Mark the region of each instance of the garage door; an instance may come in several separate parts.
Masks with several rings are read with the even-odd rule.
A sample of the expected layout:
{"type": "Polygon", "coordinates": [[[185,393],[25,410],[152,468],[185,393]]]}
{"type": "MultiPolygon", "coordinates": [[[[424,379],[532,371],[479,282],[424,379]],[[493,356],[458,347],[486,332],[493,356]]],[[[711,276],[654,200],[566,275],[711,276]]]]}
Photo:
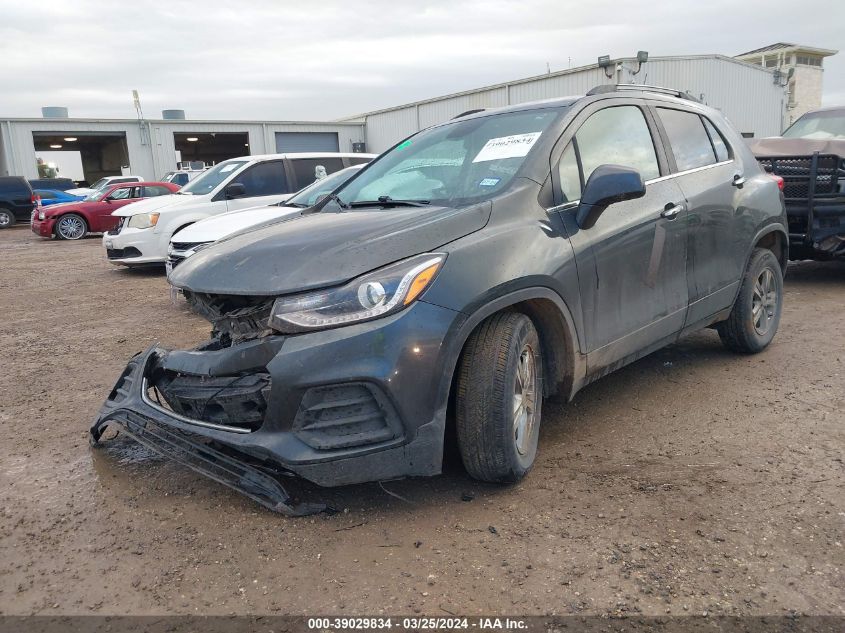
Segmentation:
{"type": "Polygon", "coordinates": [[[278,132],[276,135],[276,151],[280,153],[303,152],[339,152],[338,133],[324,132],[278,132]]]}

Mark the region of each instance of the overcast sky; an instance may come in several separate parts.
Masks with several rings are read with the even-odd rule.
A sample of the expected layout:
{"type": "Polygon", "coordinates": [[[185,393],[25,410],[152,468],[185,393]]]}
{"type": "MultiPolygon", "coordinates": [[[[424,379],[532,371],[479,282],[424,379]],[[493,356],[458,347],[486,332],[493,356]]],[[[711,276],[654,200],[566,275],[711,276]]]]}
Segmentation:
{"type": "Polygon", "coordinates": [[[67,106],[76,117],[135,117],[130,90],[139,89],[145,116],[158,119],[163,108],[184,108],[191,119],[224,119],[319,120],[335,118],[542,73],[596,62],[597,55],[629,56],[644,48],[653,56],[716,53],[733,55],[781,40],[844,51],[825,61],[824,104],[845,104],[845,0],[687,0],[632,2],[601,0],[441,1],[289,0],[192,0],[109,2],[0,0],[0,116],[36,117],[44,105],[67,106]]]}

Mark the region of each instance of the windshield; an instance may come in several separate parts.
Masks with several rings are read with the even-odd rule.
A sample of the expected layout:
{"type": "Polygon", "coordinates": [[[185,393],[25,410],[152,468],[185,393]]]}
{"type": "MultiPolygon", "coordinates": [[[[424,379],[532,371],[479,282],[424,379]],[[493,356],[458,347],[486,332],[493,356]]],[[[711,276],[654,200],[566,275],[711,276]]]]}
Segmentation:
{"type": "Polygon", "coordinates": [[[92,189],[100,189],[106,186],[109,182],[107,178],[102,178],[97,180],[94,184],[89,187],[92,189]]]}
{"type": "Polygon", "coordinates": [[[362,169],[364,165],[359,165],[346,168],[336,172],[303,188],[287,201],[280,203],[280,206],[286,206],[309,207],[317,203],[320,197],[330,193],[344,183],[356,173],[362,169]]]}
{"type": "Polygon", "coordinates": [[[182,194],[204,195],[209,193],[215,189],[218,185],[247,163],[247,159],[240,161],[227,161],[220,163],[206,171],[180,189],[177,193],[182,194]]]}
{"type": "Polygon", "coordinates": [[[845,139],[845,110],[831,110],[814,112],[803,115],[790,127],[783,134],[784,138],[801,138],[825,140],[832,139],[845,139]]]}
{"type": "Polygon", "coordinates": [[[363,173],[336,192],[344,204],[351,204],[390,199],[455,206],[484,199],[504,189],[510,182],[541,135],[562,112],[559,107],[506,113],[454,122],[424,131],[404,141],[382,156],[363,173]]]}

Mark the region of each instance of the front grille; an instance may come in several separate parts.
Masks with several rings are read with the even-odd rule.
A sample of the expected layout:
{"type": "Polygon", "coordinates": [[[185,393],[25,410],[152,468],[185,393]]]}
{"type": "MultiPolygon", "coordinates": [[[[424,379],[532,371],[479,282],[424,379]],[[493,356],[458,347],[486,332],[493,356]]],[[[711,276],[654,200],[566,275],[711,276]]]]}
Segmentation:
{"type": "Polygon", "coordinates": [[[183,251],[192,249],[204,242],[191,243],[187,242],[171,242],[171,246],[173,250],[183,251]]]}
{"type": "Polygon", "coordinates": [[[185,259],[185,257],[176,255],[172,253],[170,253],[166,259],[172,270],[180,263],[185,259]]]}
{"type": "Polygon", "coordinates": [[[763,169],[769,173],[780,176],[784,179],[784,196],[786,200],[795,202],[807,200],[811,197],[824,197],[838,194],[838,179],[845,177],[845,169],[839,156],[833,155],[818,155],[814,176],[813,171],[813,156],[769,157],[758,157],[758,161],[763,169]]]}
{"type": "Polygon", "coordinates": [[[155,373],[151,388],[153,392],[150,396],[154,401],[159,393],[164,402],[159,399],[159,404],[166,405],[176,413],[191,419],[235,429],[255,431],[262,425],[267,407],[267,398],[270,388],[270,375],[265,373],[218,377],[192,376],[169,371],[160,371],[155,373]]]}
{"type": "Polygon", "coordinates": [[[271,332],[268,324],[274,298],[262,296],[218,295],[191,292],[184,289],[184,296],[193,310],[211,322],[217,332],[229,335],[233,343],[249,340],[267,335],[271,332]]]}
{"type": "Polygon", "coordinates": [[[113,249],[115,248],[106,249],[108,259],[120,259],[137,257],[141,257],[141,253],[136,247],[129,247],[122,249],[113,249]]]}
{"type": "Polygon", "coordinates": [[[378,443],[398,438],[401,433],[398,416],[393,407],[378,387],[368,383],[349,383],[311,388],[304,395],[293,424],[293,432],[304,442],[315,449],[335,449],[378,443]]]}

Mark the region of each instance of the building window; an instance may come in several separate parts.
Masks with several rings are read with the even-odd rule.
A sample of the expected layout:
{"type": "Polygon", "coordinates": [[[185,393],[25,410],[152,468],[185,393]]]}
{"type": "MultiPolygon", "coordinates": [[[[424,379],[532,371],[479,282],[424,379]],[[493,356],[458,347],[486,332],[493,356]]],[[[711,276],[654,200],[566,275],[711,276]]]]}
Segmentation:
{"type": "Polygon", "coordinates": [[[820,57],[810,56],[805,56],[799,55],[796,56],[797,64],[802,65],[821,67],[822,63],[822,59],[820,57]]]}
{"type": "Polygon", "coordinates": [[[776,67],[778,66],[778,62],[777,58],[770,58],[765,60],[765,65],[767,68],[776,67]]]}

